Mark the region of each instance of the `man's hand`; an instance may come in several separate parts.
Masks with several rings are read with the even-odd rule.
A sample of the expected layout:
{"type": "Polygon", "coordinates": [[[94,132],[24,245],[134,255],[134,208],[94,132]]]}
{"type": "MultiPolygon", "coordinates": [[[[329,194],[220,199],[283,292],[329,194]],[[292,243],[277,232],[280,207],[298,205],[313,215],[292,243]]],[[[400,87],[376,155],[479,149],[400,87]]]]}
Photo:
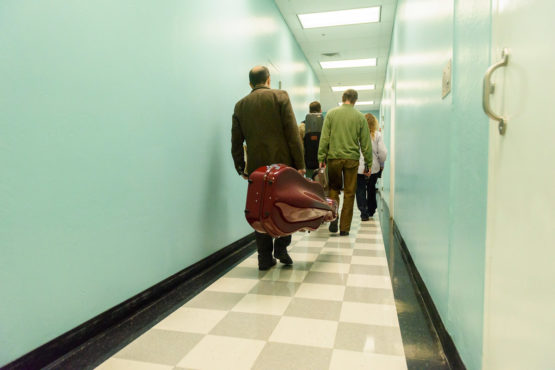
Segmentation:
{"type": "Polygon", "coordinates": [[[319,164],[319,168],[323,169],[326,168],[326,164],[324,162],[320,162],[319,164]]]}
{"type": "Polygon", "coordinates": [[[363,176],[370,177],[371,175],[371,170],[369,170],[363,174],[365,175],[363,176]]]}
{"type": "Polygon", "coordinates": [[[306,169],[299,169],[298,172],[299,173],[304,176],[305,174],[306,176],[306,169]]]}

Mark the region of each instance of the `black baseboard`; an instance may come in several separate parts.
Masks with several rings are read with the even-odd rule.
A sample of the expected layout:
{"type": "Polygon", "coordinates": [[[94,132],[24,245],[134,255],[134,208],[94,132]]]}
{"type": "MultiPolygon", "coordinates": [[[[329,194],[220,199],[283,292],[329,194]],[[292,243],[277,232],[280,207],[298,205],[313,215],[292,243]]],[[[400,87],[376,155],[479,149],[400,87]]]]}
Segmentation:
{"type": "MultiPolygon", "coordinates": [[[[445,327],[437,309],[429,292],[414,262],[407,246],[395,221],[393,219],[393,235],[400,246],[401,253],[412,279],[416,286],[417,291],[417,295],[421,302],[434,328],[437,333],[442,347],[448,362],[451,369],[461,370],[465,370],[466,368],[461,358],[451,337],[445,327]]],[[[388,207],[386,203],[382,202],[384,207],[388,207]]]]}
{"type": "Polygon", "coordinates": [[[194,296],[245,257],[255,250],[254,232],[194,264],[114,307],[4,366],[1,370],[30,369],[85,369],[94,368],[154,325],[194,296]]]}

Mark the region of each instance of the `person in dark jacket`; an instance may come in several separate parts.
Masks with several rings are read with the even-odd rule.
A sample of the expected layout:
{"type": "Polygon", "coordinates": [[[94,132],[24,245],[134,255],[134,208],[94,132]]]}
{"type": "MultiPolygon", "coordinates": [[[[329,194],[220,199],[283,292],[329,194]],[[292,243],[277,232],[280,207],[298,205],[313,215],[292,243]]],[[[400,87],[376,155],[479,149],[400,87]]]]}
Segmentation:
{"type": "Polygon", "coordinates": [[[305,163],[307,171],[307,178],[313,178],[314,172],[319,168],[318,155],[319,142],[324,121],[322,113],[321,104],[317,101],[312,101],[309,106],[309,112],[306,116],[304,121],[299,126],[299,130],[301,141],[303,145],[305,163]]]}
{"type": "MultiPolygon", "coordinates": [[[[250,94],[246,96],[236,103],[232,119],[232,146],[231,151],[237,173],[246,179],[258,167],[279,163],[288,165],[298,170],[302,175],[306,173],[301,142],[295,118],[289,97],[286,91],[270,88],[270,72],[265,66],[256,66],[249,73],[249,79],[252,90],[250,94]],[[243,142],[246,142],[247,158],[247,168],[245,168],[245,160],[243,142]]],[[[274,239],[266,234],[255,232],[258,252],[259,270],[267,270],[276,264],[276,258],[286,265],[291,265],[293,261],[287,252],[287,247],[291,242],[291,236],[283,237],[274,239]]]]}

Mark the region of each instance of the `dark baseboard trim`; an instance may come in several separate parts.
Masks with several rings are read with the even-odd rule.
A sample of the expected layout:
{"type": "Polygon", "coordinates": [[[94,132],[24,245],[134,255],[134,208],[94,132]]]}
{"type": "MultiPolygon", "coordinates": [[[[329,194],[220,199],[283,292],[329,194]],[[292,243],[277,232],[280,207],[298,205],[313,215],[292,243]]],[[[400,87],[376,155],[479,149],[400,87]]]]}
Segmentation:
{"type": "Polygon", "coordinates": [[[10,363],[4,366],[1,370],[30,369],[85,369],[94,368],[161,320],[194,296],[245,257],[255,251],[254,232],[164,280],[116,306],[106,311],[10,363]]]}
{"type": "MultiPolygon", "coordinates": [[[[434,328],[437,333],[444,352],[451,369],[462,370],[466,369],[453,341],[446,329],[430,294],[416,266],[407,246],[394,219],[393,222],[393,235],[400,246],[401,253],[411,277],[415,284],[417,296],[420,301],[434,328]]],[[[388,208],[388,204],[382,199],[382,203],[384,207],[388,208]]],[[[390,214],[389,209],[386,211],[390,214]]]]}

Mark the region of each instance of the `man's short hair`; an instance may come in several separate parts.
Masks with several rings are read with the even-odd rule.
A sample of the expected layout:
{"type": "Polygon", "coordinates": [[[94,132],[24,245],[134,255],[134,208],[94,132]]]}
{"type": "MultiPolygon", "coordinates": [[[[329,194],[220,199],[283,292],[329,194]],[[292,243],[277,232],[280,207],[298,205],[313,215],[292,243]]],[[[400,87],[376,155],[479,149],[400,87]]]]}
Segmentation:
{"type": "Polygon", "coordinates": [[[255,85],[263,84],[267,81],[270,76],[270,73],[267,67],[263,66],[258,66],[253,68],[252,68],[249,73],[249,80],[251,85],[252,83],[252,86],[257,86],[255,85]]]}
{"type": "Polygon", "coordinates": [[[348,100],[349,102],[354,104],[358,99],[358,94],[356,90],[352,89],[347,89],[343,94],[342,98],[342,102],[344,102],[348,100]]]}
{"type": "Polygon", "coordinates": [[[314,101],[310,103],[309,108],[309,112],[312,113],[317,113],[321,112],[321,105],[318,101],[314,101]]]}

